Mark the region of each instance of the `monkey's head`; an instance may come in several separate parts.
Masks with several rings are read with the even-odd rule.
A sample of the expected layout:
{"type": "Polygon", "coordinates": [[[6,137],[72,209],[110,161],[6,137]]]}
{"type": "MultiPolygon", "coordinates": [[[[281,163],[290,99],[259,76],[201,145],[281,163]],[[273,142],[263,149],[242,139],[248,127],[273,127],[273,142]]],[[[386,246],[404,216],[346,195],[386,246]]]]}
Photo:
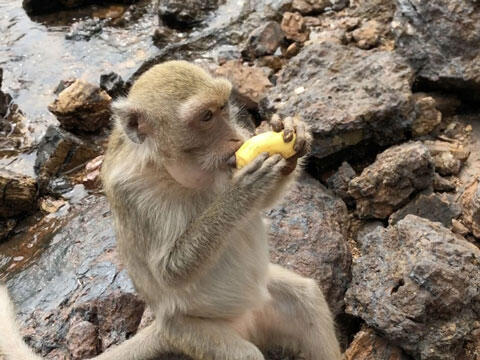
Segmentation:
{"type": "Polygon", "coordinates": [[[161,162],[171,176],[181,184],[190,187],[201,187],[208,184],[221,172],[229,172],[227,162],[239,148],[244,139],[230,114],[229,100],[231,91],[231,83],[224,78],[214,78],[201,68],[185,61],[170,61],[155,66],[139,77],[132,87],[127,98],[115,102],[113,108],[117,121],[133,146],[138,148],[138,153],[146,155],[149,161],[161,162]]]}

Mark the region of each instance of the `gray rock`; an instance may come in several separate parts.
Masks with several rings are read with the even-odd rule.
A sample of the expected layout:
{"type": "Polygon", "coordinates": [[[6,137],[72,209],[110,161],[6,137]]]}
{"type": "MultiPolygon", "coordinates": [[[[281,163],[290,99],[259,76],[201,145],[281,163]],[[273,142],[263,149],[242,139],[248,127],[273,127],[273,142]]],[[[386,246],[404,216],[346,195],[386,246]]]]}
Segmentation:
{"type": "Polygon", "coordinates": [[[452,181],[441,176],[437,173],[435,173],[434,178],[433,184],[433,188],[435,191],[442,192],[448,192],[453,191],[456,189],[456,185],[452,181]]]}
{"type": "Polygon", "coordinates": [[[41,0],[23,0],[22,5],[26,12],[30,15],[36,15],[58,11],[64,9],[74,8],[97,3],[101,4],[106,2],[123,3],[128,4],[133,3],[137,0],[115,0],[111,1],[107,0],[98,1],[92,0],[51,0],[47,1],[41,0]]]}
{"type": "Polygon", "coordinates": [[[447,228],[452,225],[452,219],[455,219],[459,217],[461,213],[460,205],[456,203],[453,197],[446,194],[440,194],[432,193],[428,195],[421,194],[402,208],[391,215],[389,219],[389,224],[395,224],[409,214],[412,214],[436,222],[440,222],[447,228]]]}
{"type": "Polygon", "coordinates": [[[270,21],[256,29],[249,35],[245,49],[242,51],[242,55],[247,59],[251,59],[262,56],[274,54],[284,39],[284,35],[280,26],[276,21],[270,21]]]}
{"type": "Polygon", "coordinates": [[[331,43],[308,45],[280,72],[276,87],[272,88],[262,107],[265,113],[276,112],[283,116],[300,115],[310,126],[314,136],[312,155],[320,159],[363,141],[372,141],[380,146],[394,143],[405,138],[414,118],[414,111],[411,92],[412,71],[403,59],[391,52],[382,51],[368,52],[355,48],[331,43]]]}
{"type": "Polygon", "coordinates": [[[475,237],[480,239],[480,190],[479,181],[477,180],[467,187],[462,196],[462,201],[463,219],[465,224],[472,232],[475,237]]]}
{"type": "Polygon", "coordinates": [[[126,95],[125,83],[121,76],[115,72],[111,72],[107,74],[102,74],[100,77],[100,88],[108,93],[112,99],[114,99],[122,95],[126,95]]]}
{"type": "Polygon", "coordinates": [[[426,147],[420,142],[411,142],[389,148],[378,156],[374,163],[364,169],[361,175],[353,179],[349,185],[349,193],[356,201],[356,207],[359,216],[365,218],[372,217],[382,219],[388,217],[391,213],[405,204],[413,193],[428,187],[433,183],[434,169],[433,161],[426,147]]]}
{"type": "Polygon", "coordinates": [[[0,169],[0,194],[2,194],[0,201],[0,218],[5,217],[12,217],[32,212],[36,207],[36,202],[38,195],[38,187],[36,179],[10,171],[6,169],[0,169]]]}
{"type": "Polygon", "coordinates": [[[189,28],[202,22],[207,16],[211,12],[217,9],[222,0],[160,0],[158,4],[159,8],[158,13],[161,20],[169,27],[180,29],[189,28]]]}
{"type": "Polygon", "coordinates": [[[457,90],[465,90],[465,95],[478,97],[478,91],[480,87],[480,79],[478,75],[480,63],[480,55],[478,51],[478,45],[480,41],[480,8],[477,1],[466,0],[396,0],[397,8],[393,27],[396,39],[396,50],[406,58],[415,69],[420,80],[424,80],[448,91],[457,90]]]}
{"type": "Polygon", "coordinates": [[[380,331],[388,339],[401,347],[416,358],[426,360],[445,360],[458,359],[465,341],[478,325],[474,320],[480,317],[480,249],[441,225],[413,215],[409,215],[394,225],[385,229],[378,227],[372,232],[360,239],[362,256],[354,260],[352,282],[346,294],[347,313],[360,317],[370,326],[380,331]]]}
{"type": "Polygon", "coordinates": [[[103,27],[107,20],[102,20],[95,18],[93,19],[88,19],[79,21],[74,23],[71,27],[70,31],[65,36],[66,40],[83,41],[89,41],[93,37],[102,33],[103,31],[103,27]]]}
{"type": "Polygon", "coordinates": [[[327,179],[327,185],[335,194],[341,198],[348,204],[352,203],[352,199],[348,192],[348,187],[351,180],[357,175],[355,171],[348,162],[343,162],[341,166],[338,169],[332,176],[327,179]]]}
{"type": "Polygon", "coordinates": [[[306,175],[290,188],[284,202],[266,214],[271,219],[270,238],[271,258],[273,263],[277,263],[307,277],[316,279],[321,287],[333,313],[337,314],[341,312],[344,304],[343,298],[346,287],[350,280],[350,273],[351,255],[346,240],[346,232],[348,228],[348,215],[346,207],[342,200],[335,197],[316,180],[306,175]]]}

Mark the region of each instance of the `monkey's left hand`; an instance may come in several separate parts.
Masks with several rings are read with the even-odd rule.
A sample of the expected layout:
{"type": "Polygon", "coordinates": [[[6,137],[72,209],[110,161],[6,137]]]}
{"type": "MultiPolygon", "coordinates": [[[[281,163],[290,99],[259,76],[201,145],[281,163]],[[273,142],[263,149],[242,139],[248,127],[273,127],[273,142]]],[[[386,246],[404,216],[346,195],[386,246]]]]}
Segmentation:
{"type": "Polygon", "coordinates": [[[299,116],[291,117],[287,117],[282,121],[278,115],[274,114],[270,120],[270,124],[273,131],[277,132],[284,131],[284,141],[288,142],[292,140],[294,133],[296,136],[296,140],[294,145],[295,155],[286,160],[286,165],[282,172],[285,176],[289,174],[296,168],[298,158],[302,157],[310,151],[312,139],[311,134],[306,124],[301,120],[299,116]]]}

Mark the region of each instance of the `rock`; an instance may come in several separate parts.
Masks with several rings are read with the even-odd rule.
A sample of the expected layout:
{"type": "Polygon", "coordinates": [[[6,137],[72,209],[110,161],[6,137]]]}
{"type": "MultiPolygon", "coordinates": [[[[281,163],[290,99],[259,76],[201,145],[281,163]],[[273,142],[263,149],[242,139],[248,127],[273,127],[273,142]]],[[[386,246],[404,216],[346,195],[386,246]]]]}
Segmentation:
{"type": "Polygon", "coordinates": [[[456,175],[460,172],[463,162],[467,160],[470,154],[459,141],[442,141],[438,140],[432,141],[427,140],[424,143],[428,149],[434,160],[435,166],[435,170],[442,175],[456,175]]]}
{"type": "Polygon", "coordinates": [[[268,93],[266,101],[262,102],[263,113],[277,112],[282,117],[299,115],[310,127],[314,136],[312,147],[312,154],[315,158],[320,159],[344,149],[368,141],[383,146],[399,142],[407,136],[414,117],[414,112],[411,91],[412,72],[400,57],[391,52],[382,51],[368,52],[355,48],[331,43],[322,43],[305,46],[279,73],[276,86],[268,93]]]}
{"type": "Polygon", "coordinates": [[[8,238],[10,234],[15,227],[17,223],[18,222],[14,219],[0,219],[0,243],[8,238]]]}
{"type": "Polygon", "coordinates": [[[70,78],[65,80],[60,80],[57,86],[53,92],[56,95],[58,95],[64,90],[75,82],[77,80],[74,78],[70,78]]]}
{"type": "Polygon", "coordinates": [[[451,0],[452,1],[440,0],[423,1],[419,0],[396,0],[397,6],[393,28],[396,40],[396,50],[406,58],[407,58],[418,74],[419,80],[434,84],[435,88],[441,88],[451,92],[461,90],[465,95],[478,98],[478,91],[480,87],[480,79],[478,75],[478,65],[480,61],[480,55],[478,51],[478,45],[480,41],[480,8],[476,1],[451,0]]]}
{"type": "Polygon", "coordinates": [[[108,125],[110,118],[110,108],[111,98],[107,93],[96,86],[79,79],[60,93],[55,101],[48,106],[49,111],[53,113],[64,128],[73,132],[79,132],[83,131],[90,132],[94,132],[108,125]]]}
{"type": "Polygon", "coordinates": [[[45,134],[38,146],[37,156],[34,167],[35,171],[40,177],[48,179],[62,173],[73,169],[85,163],[99,154],[101,150],[98,146],[85,142],[72,134],[52,125],[47,128],[47,130],[45,134]]]}
{"type": "Polygon", "coordinates": [[[37,182],[34,178],[16,173],[6,169],[0,169],[0,194],[2,194],[0,201],[0,217],[12,217],[31,212],[36,208],[36,202],[38,194],[38,189],[37,182]]]}
{"type": "Polygon", "coordinates": [[[97,188],[101,186],[100,172],[104,157],[105,156],[101,155],[88,162],[84,169],[86,173],[82,180],[82,184],[83,183],[87,189],[92,189],[97,188]]]}
{"type": "Polygon", "coordinates": [[[295,56],[299,53],[300,49],[300,47],[297,42],[296,44],[295,42],[291,44],[290,44],[285,51],[285,56],[288,60],[289,59],[295,56]]]}
{"type": "Polygon", "coordinates": [[[378,155],[376,161],[362,171],[361,175],[353,179],[349,185],[349,193],[356,201],[356,208],[359,216],[363,218],[372,217],[381,219],[386,218],[394,211],[404,205],[413,194],[432,185],[434,174],[434,168],[433,161],[426,147],[421,142],[410,142],[390,148],[378,155]]]}
{"type": "Polygon", "coordinates": [[[344,355],[344,360],[409,360],[410,358],[404,354],[402,350],[396,346],[390,343],[383,338],[379,336],[371,329],[366,327],[355,335],[355,338],[346,351],[344,355]]]}
{"type": "Polygon", "coordinates": [[[97,332],[98,332],[97,326],[88,321],[81,321],[71,326],[66,337],[67,345],[70,354],[73,360],[80,360],[97,355],[99,352],[100,344],[97,332]]]}
{"type": "Polygon", "coordinates": [[[303,17],[298,13],[284,12],[281,24],[281,29],[284,33],[287,39],[299,42],[304,42],[308,39],[309,35],[309,31],[306,27],[303,17]]]}
{"type": "Polygon", "coordinates": [[[245,65],[239,60],[229,60],[216,69],[216,75],[228,78],[233,84],[235,88],[234,91],[239,102],[243,104],[249,109],[253,109],[257,108],[260,101],[264,98],[267,91],[272,85],[268,77],[268,70],[264,68],[260,68],[252,66],[245,65]]]}
{"type": "Polygon", "coordinates": [[[348,226],[348,214],[345,204],[325,189],[317,180],[306,175],[292,186],[281,204],[268,212],[267,216],[271,219],[270,238],[271,258],[273,263],[277,263],[305,276],[316,279],[321,287],[333,313],[337,314],[342,311],[344,292],[350,280],[350,270],[351,256],[346,240],[346,233],[348,226]]]}
{"type": "Polygon", "coordinates": [[[469,186],[467,188],[464,192],[461,199],[463,211],[463,217],[464,223],[472,232],[475,237],[480,239],[480,189],[479,182],[480,181],[476,180],[469,186]]]}
{"type": "Polygon", "coordinates": [[[249,35],[245,49],[242,52],[243,57],[247,59],[252,59],[263,56],[269,55],[273,55],[284,39],[284,35],[280,26],[276,21],[269,21],[256,29],[249,35]]]}
{"type": "Polygon", "coordinates": [[[65,36],[66,40],[83,41],[89,41],[93,37],[102,33],[103,31],[103,27],[107,21],[96,18],[92,19],[81,20],[74,23],[71,27],[70,31],[65,36]]]}
{"type": "Polygon", "coordinates": [[[421,194],[402,208],[391,215],[389,219],[389,224],[395,224],[409,214],[412,214],[436,222],[440,222],[447,228],[452,225],[452,220],[458,218],[461,213],[461,208],[455,201],[452,196],[449,196],[445,194],[440,194],[432,193],[428,195],[421,194]]]}
{"type": "Polygon", "coordinates": [[[437,173],[435,173],[433,183],[433,189],[438,192],[448,192],[453,191],[456,189],[456,185],[451,181],[445,178],[444,178],[437,173]]]}
{"type": "Polygon", "coordinates": [[[61,199],[56,200],[52,198],[48,197],[46,197],[41,199],[40,204],[40,208],[43,212],[48,214],[52,213],[56,213],[60,208],[66,204],[65,200],[61,199]]]}
{"type": "Polygon", "coordinates": [[[127,93],[126,89],[126,85],[124,81],[121,76],[114,72],[111,72],[107,74],[102,74],[100,77],[100,88],[108,93],[108,94],[113,100],[118,97],[127,93]]]}
{"type": "Polygon", "coordinates": [[[412,127],[412,131],[414,136],[420,136],[428,134],[438,125],[442,122],[442,113],[436,109],[436,102],[434,98],[427,96],[423,96],[415,94],[414,98],[415,104],[415,110],[416,116],[413,122],[412,127]]]}
{"type": "Polygon", "coordinates": [[[328,0],[293,0],[292,5],[293,10],[297,11],[304,15],[321,12],[331,5],[331,2],[328,0]]]}
{"type": "Polygon", "coordinates": [[[465,340],[475,328],[474,321],[480,315],[480,269],[479,265],[480,249],[441,225],[413,215],[408,215],[402,220],[387,228],[378,228],[360,239],[362,257],[354,260],[352,282],[346,294],[345,299],[347,305],[346,312],[355,316],[359,316],[370,326],[378,330],[390,341],[394,342],[415,358],[427,360],[446,360],[457,359],[465,340]]]}
{"type": "Polygon", "coordinates": [[[464,225],[459,221],[455,219],[452,219],[452,232],[464,236],[468,235],[470,232],[470,230],[464,225]]]}
{"type": "Polygon", "coordinates": [[[356,173],[354,169],[347,162],[343,162],[341,166],[338,168],[337,172],[327,179],[327,184],[330,189],[338,196],[343,199],[349,206],[352,202],[352,198],[348,193],[348,187],[351,180],[356,177],[356,173]]]}
{"type": "Polygon", "coordinates": [[[67,178],[63,177],[57,177],[50,180],[47,185],[45,191],[48,194],[57,197],[59,197],[68,192],[72,190],[73,185],[71,183],[67,178]]]}
{"type": "Polygon", "coordinates": [[[200,23],[205,20],[208,14],[216,9],[222,1],[220,0],[160,0],[158,4],[158,13],[161,20],[169,27],[181,30],[186,28],[190,28],[200,23]]]}
{"type": "Polygon", "coordinates": [[[431,98],[434,100],[436,109],[441,112],[443,118],[455,115],[458,109],[461,105],[461,101],[453,94],[446,94],[438,92],[430,92],[426,93],[422,92],[418,92],[414,94],[414,99],[431,98]]]}
{"type": "Polygon", "coordinates": [[[372,20],[365,22],[357,29],[352,32],[352,37],[358,47],[362,49],[370,49],[376,47],[379,43],[380,37],[383,31],[382,24],[375,20],[372,20]]]}
{"type": "Polygon", "coordinates": [[[109,1],[81,0],[51,0],[47,1],[39,0],[23,0],[22,5],[26,12],[30,15],[36,15],[58,11],[64,9],[69,9],[87,5],[91,4],[109,2],[122,3],[129,4],[135,2],[135,0],[117,0],[109,1]]]}

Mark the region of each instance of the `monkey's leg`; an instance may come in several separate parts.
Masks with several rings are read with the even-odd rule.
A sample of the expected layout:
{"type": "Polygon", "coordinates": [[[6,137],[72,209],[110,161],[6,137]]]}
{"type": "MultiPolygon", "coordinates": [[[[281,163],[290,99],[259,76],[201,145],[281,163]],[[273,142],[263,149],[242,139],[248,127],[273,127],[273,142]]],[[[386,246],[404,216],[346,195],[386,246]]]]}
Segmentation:
{"type": "Polygon", "coordinates": [[[177,316],[163,321],[164,331],[167,334],[169,342],[174,351],[179,351],[197,360],[264,360],[262,353],[254,344],[245,340],[224,320],[202,318],[185,316],[177,316]]]}
{"type": "Polygon", "coordinates": [[[267,286],[272,298],[256,315],[256,324],[252,341],[262,347],[267,347],[273,344],[282,346],[302,353],[306,360],[339,360],[341,356],[339,345],[335,334],[334,323],[328,306],[320,289],[314,280],[303,277],[274,264],[269,265],[269,281],[267,286]]]}

